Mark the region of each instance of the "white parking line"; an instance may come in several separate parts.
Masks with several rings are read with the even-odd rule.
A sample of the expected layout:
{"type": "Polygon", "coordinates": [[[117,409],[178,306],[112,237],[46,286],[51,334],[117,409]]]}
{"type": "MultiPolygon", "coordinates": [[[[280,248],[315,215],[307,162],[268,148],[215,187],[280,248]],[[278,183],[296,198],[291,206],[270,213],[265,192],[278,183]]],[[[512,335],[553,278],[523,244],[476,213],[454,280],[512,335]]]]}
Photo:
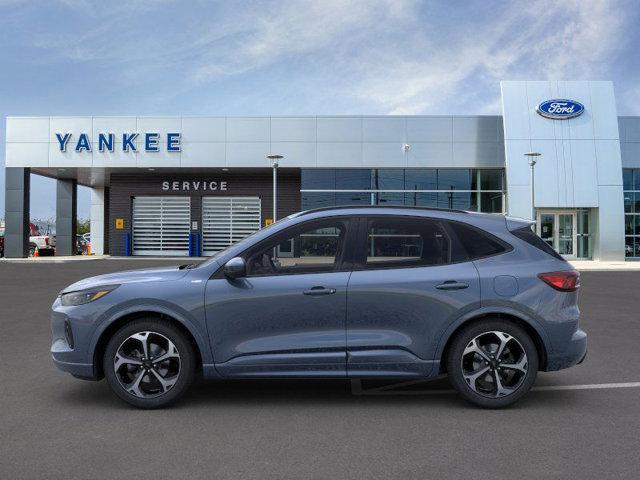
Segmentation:
{"type": "MultiPolygon", "coordinates": [[[[420,380],[397,383],[369,389],[363,389],[361,380],[351,380],[352,395],[442,395],[455,394],[456,390],[450,389],[428,390],[396,390],[400,388],[425,382],[424,380],[420,380]]],[[[580,390],[613,389],[624,388],[640,388],[640,382],[624,382],[622,383],[588,384],[566,385],[533,386],[532,391],[549,391],[580,390]]]]}

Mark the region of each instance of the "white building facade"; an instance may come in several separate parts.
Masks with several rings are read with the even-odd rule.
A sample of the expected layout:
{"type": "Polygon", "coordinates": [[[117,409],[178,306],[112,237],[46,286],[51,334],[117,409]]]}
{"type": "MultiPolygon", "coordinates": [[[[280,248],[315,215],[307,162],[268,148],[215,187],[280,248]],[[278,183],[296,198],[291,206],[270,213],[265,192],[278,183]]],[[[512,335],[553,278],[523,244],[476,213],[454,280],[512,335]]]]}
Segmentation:
{"type": "Polygon", "coordinates": [[[284,215],[303,209],[336,205],[395,205],[466,209],[535,219],[539,235],[567,258],[614,260],[640,258],[640,117],[617,116],[613,84],[605,81],[522,81],[501,83],[503,116],[346,116],[164,117],[7,117],[6,160],[6,256],[20,257],[28,252],[29,177],[32,173],[57,179],[57,255],[73,254],[77,184],[91,187],[91,240],[93,253],[117,255],[209,255],[284,215]],[[283,156],[278,165],[278,212],[273,213],[271,153],[283,156]],[[532,176],[529,158],[536,160],[532,176]]]}

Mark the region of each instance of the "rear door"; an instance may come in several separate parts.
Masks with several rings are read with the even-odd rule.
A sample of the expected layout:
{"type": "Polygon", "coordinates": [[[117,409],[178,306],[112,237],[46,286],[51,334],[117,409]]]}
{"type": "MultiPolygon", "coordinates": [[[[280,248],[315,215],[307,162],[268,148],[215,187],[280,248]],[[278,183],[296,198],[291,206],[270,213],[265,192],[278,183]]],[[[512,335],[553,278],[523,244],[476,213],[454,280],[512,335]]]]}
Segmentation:
{"type": "Polygon", "coordinates": [[[480,303],[480,288],[477,270],[471,261],[454,261],[459,246],[450,229],[441,220],[424,217],[373,216],[360,218],[357,266],[349,279],[347,313],[347,371],[349,376],[425,376],[431,373],[436,362],[434,356],[438,341],[448,325],[461,315],[478,307],[480,303]]]}

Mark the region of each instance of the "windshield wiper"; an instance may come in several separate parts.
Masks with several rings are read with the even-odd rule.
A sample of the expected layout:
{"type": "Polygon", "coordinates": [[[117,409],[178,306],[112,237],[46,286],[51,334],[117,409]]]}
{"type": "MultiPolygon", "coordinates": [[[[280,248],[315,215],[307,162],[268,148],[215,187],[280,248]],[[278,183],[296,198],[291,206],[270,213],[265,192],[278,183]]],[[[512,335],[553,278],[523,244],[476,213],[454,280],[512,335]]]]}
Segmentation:
{"type": "Polygon", "coordinates": [[[186,264],[178,266],[179,270],[188,269],[192,269],[196,267],[198,265],[194,264],[186,264]]]}

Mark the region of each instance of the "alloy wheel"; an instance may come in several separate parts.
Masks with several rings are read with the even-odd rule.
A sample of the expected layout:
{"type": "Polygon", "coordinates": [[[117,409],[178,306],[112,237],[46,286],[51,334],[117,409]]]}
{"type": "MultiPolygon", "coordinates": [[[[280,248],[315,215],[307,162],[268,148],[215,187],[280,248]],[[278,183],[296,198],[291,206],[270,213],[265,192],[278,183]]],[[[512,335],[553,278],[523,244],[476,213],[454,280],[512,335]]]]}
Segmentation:
{"type": "Polygon", "coordinates": [[[177,382],[180,374],[181,360],[178,350],[172,341],[162,334],[151,331],[142,331],[129,336],[119,347],[115,355],[113,363],[114,371],[119,382],[123,389],[135,397],[150,398],[161,396],[170,390],[177,382]]]}
{"type": "Polygon", "coordinates": [[[528,360],[525,350],[519,341],[513,336],[501,331],[488,331],[478,335],[468,343],[462,354],[461,365],[463,377],[469,387],[477,394],[490,398],[500,398],[510,395],[518,390],[528,373],[528,360]]]}

